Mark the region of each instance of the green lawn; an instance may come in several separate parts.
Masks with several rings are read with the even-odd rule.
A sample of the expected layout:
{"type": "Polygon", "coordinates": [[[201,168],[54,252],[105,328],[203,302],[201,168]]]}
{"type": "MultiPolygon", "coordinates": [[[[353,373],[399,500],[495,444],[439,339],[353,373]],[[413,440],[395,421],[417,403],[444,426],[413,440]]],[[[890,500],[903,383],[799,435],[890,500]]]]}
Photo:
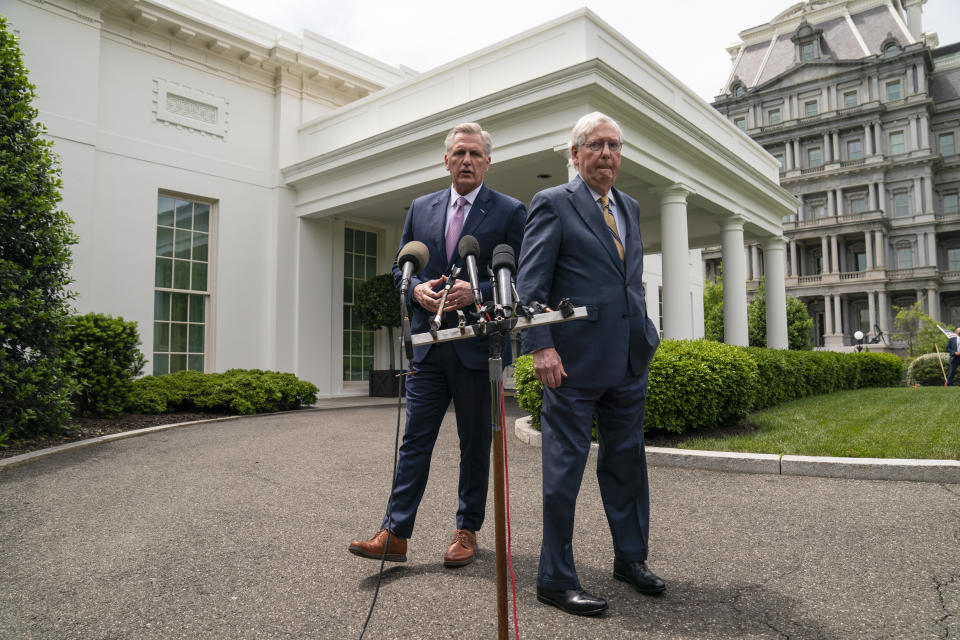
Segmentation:
{"type": "Polygon", "coordinates": [[[725,451],[824,456],[960,460],[960,388],[923,387],[919,388],[889,388],[848,391],[798,400],[750,415],[747,421],[757,429],[754,433],[706,438],[694,436],[674,446],[680,448],[725,451]]]}

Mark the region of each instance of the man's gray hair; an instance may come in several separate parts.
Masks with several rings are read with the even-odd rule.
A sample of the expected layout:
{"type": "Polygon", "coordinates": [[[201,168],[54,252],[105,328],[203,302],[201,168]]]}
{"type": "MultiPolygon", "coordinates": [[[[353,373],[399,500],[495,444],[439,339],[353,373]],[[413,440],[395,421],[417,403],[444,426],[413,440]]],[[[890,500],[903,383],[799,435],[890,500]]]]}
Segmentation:
{"type": "MultiPolygon", "coordinates": [[[[596,111],[585,115],[580,118],[575,125],[571,133],[570,146],[575,147],[579,150],[585,143],[588,137],[596,128],[602,124],[610,124],[615,128],[621,141],[623,137],[622,131],[618,123],[612,118],[600,112],[596,111]]],[[[572,155],[567,166],[574,166],[572,155]]]]}
{"type": "Polygon", "coordinates": [[[485,156],[490,157],[492,149],[492,141],[489,133],[483,129],[478,123],[469,122],[456,125],[446,136],[444,144],[445,153],[449,154],[452,148],[454,138],[458,133],[469,134],[477,134],[481,136],[483,143],[485,156]]]}

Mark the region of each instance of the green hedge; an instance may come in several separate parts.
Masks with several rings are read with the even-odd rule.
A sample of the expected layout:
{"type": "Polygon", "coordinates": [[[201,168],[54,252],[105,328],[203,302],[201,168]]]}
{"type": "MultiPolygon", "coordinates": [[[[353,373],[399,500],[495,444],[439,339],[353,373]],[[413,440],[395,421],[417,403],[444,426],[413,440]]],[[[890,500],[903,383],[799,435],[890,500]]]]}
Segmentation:
{"type": "Polygon", "coordinates": [[[943,386],[945,382],[944,371],[949,371],[949,356],[945,353],[930,353],[919,356],[911,362],[907,370],[906,379],[908,386],[943,386]]]}
{"type": "Polygon", "coordinates": [[[318,389],[312,383],[299,380],[294,374],[250,369],[232,369],[222,373],[201,373],[194,371],[185,371],[159,376],[147,376],[134,381],[134,390],[126,407],[128,411],[142,413],[166,413],[176,411],[193,411],[234,414],[250,414],[297,409],[315,403],[318,389]]]}
{"type": "MultiPolygon", "coordinates": [[[[771,407],[794,399],[848,389],[899,386],[903,375],[903,364],[899,357],[889,354],[790,351],[751,347],[737,347],[705,340],[695,341],[663,340],[651,364],[646,412],[645,429],[677,432],[736,424],[751,411],[771,407]]],[[[531,356],[521,356],[515,363],[514,376],[517,400],[521,408],[531,414],[534,427],[539,429],[543,386],[535,379],[531,356]]]]}
{"type": "Polygon", "coordinates": [[[125,322],[122,317],[114,318],[105,314],[90,313],[71,317],[65,323],[63,334],[63,344],[68,356],[68,372],[78,383],[73,399],[78,410],[83,414],[114,416],[122,412],[133,389],[133,380],[142,372],[145,360],[139,349],[140,341],[136,322],[125,322]]]}

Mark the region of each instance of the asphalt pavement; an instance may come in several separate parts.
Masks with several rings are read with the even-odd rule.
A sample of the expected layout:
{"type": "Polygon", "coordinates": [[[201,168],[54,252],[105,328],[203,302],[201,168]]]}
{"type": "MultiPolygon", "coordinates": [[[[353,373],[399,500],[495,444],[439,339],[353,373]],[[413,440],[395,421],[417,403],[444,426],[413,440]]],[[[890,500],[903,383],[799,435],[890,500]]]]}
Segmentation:
{"type": "MultiPolygon", "coordinates": [[[[348,554],[348,541],[375,534],[385,509],[392,465],[397,409],[395,405],[318,409],[190,425],[70,450],[0,471],[0,638],[172,639],[359,638],[377,585],[379,563],[348,554]]],[[[611,603],[608,611],[597,619],[571,616],[536,602],[535,581],[540,539],[540,448],[519,440],[508,427],[510,529],[520,637],[560,639],[960,638],[960,484],[707,471],[688,467],[651,466],[652,525],[650,567],[668,583],[665,596],[643,597],[612,577],[612,547],[591,460],[579,496],[574,551],[582,584],[611,603]]],[[[492,491],[477,562],[460,569],[444,569],[441,557],[455,529],[458,447],[452,411],[444,422],[405,564],[388,563],[365,638],[496,638],[497,631],[492,491]]]]}

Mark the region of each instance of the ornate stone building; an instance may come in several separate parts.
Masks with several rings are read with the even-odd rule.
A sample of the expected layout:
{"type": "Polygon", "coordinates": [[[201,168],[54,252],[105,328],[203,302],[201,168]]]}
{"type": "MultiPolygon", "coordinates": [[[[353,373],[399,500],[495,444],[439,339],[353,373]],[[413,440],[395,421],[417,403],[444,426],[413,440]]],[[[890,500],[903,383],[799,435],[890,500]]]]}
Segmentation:
{"type": "MultiPolygon", "coordinates": [[[[922,0],[813,0],[793,5],[766,24],[740,32],[741,42],[729,49],[734,67],[714,107],[759,143],[780,162],[781,184],[801,201],[795,215],[785,217],[787,293],[804,301],[814,321],[814,345],[837,349],[850,344],[857,329],[872,337],[889,332],[895,309],[921,301],[927,314],[955,328],[960,322],[960,156],[956,155],[960,128],[960,43],[940,47],[936,34],[922,32],[922,0]]],[[[763,272],[762,247],[755,244],[746,248],[748,290],[755,291],[763,272]]],[[[720,259],[714,250],[704,254],[707,277],[716,274],[720,259]]]]}

